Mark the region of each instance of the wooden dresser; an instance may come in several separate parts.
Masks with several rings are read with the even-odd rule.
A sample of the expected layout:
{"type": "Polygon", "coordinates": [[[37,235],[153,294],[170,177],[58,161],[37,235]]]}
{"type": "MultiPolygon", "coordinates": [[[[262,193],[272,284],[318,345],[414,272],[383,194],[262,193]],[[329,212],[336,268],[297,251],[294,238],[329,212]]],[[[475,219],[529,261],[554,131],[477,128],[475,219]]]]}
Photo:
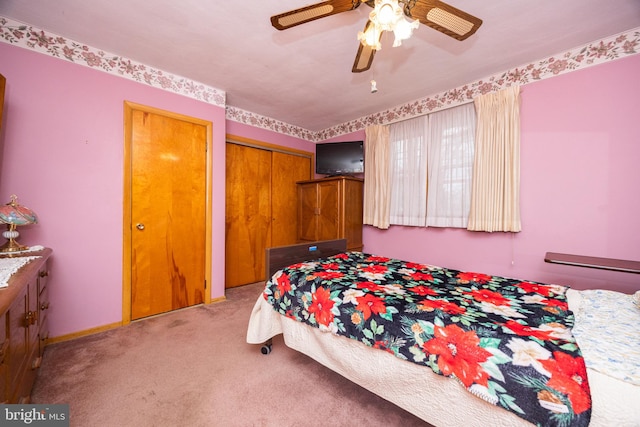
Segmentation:
{"type": "MultiPolygon", "coordinates": [[[[31,391],[48,337],[47,316],[49,305],[47,281],[48,273],[48,259],[52,252],[49,248],[41,251],[25,253],[24,256],[39,256],[23,266],[8,279],[8,286],[0,289],[0,403],[29,403],[31,391]]],[[[8,257],[0,255],[0,264],[8,257]]],[[[11,259],[20,258],[14,254],[11,259]]]]}
{"type": "Polygon", "coordinates": [[[335,177],[297,182],[298,190],[298,243],[310,242],[324,240],[347,239],[347,250],[361,251],[363,247],[362,237],[363,223],[363,180],[359,178],[341,176],[335,177]]]}

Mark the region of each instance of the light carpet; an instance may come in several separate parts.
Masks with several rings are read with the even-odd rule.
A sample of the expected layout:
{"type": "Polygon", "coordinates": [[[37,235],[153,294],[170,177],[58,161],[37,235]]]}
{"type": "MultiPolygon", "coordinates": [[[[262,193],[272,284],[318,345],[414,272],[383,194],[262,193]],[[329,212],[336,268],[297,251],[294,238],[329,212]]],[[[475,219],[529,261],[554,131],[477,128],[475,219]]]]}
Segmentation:
{"type": "MultiPolygon", "coordinates": [[[[249,317],[252,308],[263,287],[262,282],[227,290],[227,300],[206,306],[202,305],[135,322],[120,328],[48,346],[32,393],[32,403],[54,404],[67,402],[70,406],[70,425],[79,427],[158,426],[376,426],[429,426],[416,417],[334,373],[310,358],[286,347],[280,336],[275,337],[272,354],[262,355],[259,346],[246,344],[245,337],[249,317]]],[[[50,316],[56,316],[53,306],[50,316]]]]}

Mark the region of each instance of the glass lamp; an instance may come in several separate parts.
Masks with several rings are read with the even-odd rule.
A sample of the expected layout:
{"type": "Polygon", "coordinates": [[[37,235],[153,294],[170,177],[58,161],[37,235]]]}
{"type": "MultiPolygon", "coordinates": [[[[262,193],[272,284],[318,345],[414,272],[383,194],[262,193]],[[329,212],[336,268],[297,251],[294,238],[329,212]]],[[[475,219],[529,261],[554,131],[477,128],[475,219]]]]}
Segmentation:
{"type": "MultiPolygon", "coordinates": [[[[375,0],[375,5],[373,10],[369,15],[370,24],[366,27],[364,32],[358,32],[358,40],[364,45],[369,47],[374,50],[381,50],[380,37],[383,31],[393,31],[394,35],[394,40],[393,47],[400,46],[403,40],[408,39],[412,34],[413,30],[419,27],[420,22],[417,20],[408,20],[405,13],[399,3],[399,0],[375,0]]],[[[400,0],[400,3],[405,4],[405,1],[400,0]]]]}
{"type": "Polygon", "coordinates": [[[20,236],[15,227],[38,223],[37,222],[37,218],[34,212],[30,209],[17,203],[17,196],[12,194],[10,202],[0,207],[0,222],[7,224],[7,230],[1,234],[8,240],[4,245],[0,246],[0,253],[14,252],[26,250],[29,247],[19,244],[16,239],[20,236]]]}

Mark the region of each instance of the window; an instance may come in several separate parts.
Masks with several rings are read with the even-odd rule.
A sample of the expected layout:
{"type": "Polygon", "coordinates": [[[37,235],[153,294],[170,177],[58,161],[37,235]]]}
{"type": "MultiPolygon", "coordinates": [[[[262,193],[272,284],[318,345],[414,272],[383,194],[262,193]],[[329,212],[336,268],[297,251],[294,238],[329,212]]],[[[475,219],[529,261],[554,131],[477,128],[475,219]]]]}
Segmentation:
{"type": "Polygon", "coordinates": [[[474,155],[475,111],[472,103],[390,125],[390,169],[391,191],[390,223],[401,225],[451,227],[467,227],[471,193],[471,183],[474,155]]]}
{"type": "Polygon", "coordinates": [[[395,124],[390,126],[390,164],[389,169],[391,185],[390,198],[390,224],[421,226],[426,226],[427,190],[427,140],[426,135],[427,131],[428,117],[423,116],[395,124]]]}

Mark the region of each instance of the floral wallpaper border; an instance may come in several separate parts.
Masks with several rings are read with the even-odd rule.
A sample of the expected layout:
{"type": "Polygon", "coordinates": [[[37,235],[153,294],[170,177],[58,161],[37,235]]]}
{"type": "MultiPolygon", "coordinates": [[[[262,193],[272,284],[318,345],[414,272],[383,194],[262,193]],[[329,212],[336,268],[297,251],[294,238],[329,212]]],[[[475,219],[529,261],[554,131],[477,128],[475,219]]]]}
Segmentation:
{"type": "Polygon", "coordinates": [[[424,98],[384,111],[326,129],[317,133],[316,137],[318,141],[324,140],[363,129],[372,124],[385,124],[426,114],[472,101],[475,96],[500,90],[515,84],[523,85],[617,59],[640,53],[640,27],[627,32],[621,33],[545,59],[519,67],[428,97],[424,98]]]}
{"type": "Polygon", "coordinates": [[[437,94],[316,132],[231,106],[226,105],[226,93],[218,89],[138,63],[127,58],[111,54],[53,34],[47,33],[43,30],[0,16],[0,41],[36,51],[92,68],[225,108],[226,119],[314,142],[321,141],[364,129],[371,124],[384,124],[411,118],[469,102],[476,96],[508,87],[514,84],[523,85],[598,64],[640,53],[640,27],[528,64],[437,94]]]}
{"type": "Polygon", "coordinates": [[[26,48],[55,57],[132,80],[218,106],[224,107],[226,102],[226,93],[218,89],[169,73],[148,66],[131,60],[127,58],[105,52],[63,37],[48,33],[43,30],[0,16],[0,41],[26,48]]]}

